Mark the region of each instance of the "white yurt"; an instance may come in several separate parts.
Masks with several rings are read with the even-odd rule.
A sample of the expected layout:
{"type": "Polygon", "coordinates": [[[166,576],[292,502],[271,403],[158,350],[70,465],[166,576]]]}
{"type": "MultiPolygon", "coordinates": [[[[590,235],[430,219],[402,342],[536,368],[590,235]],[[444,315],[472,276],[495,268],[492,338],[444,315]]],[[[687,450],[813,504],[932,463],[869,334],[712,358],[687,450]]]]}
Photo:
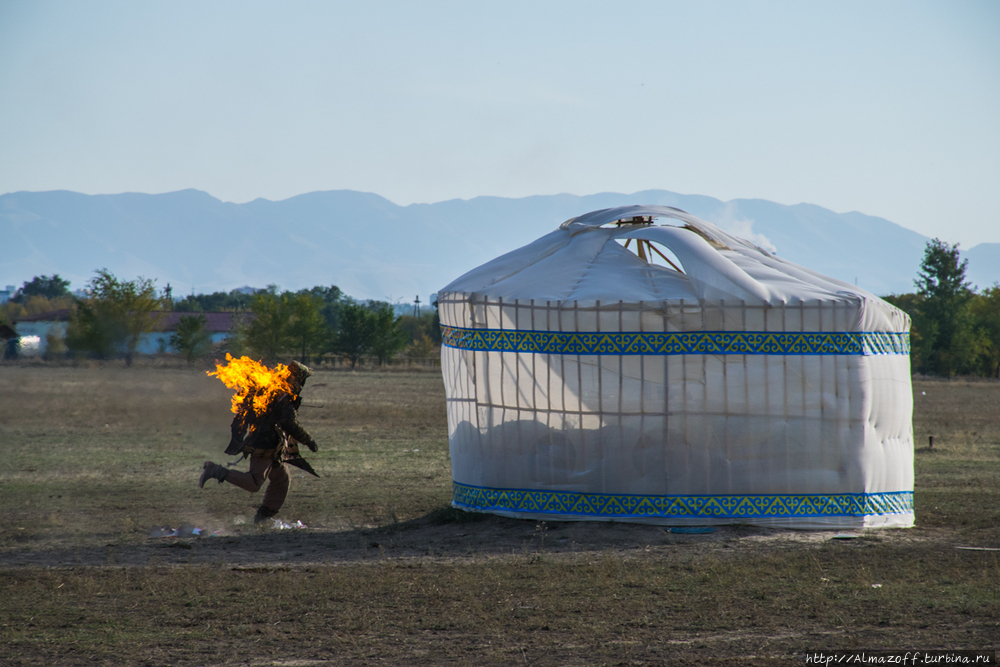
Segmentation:
{"type": "Polygon", "coordinates": [[[570,220],[536,241],[471,270],[438,293],[443,336],[442,365],[446,388],[455,508],[540,520],[604,520],[682,526],[744,523],[765,526],[813,529],[913,526],[913,451],[908,316],[865,290],[792,264],[681,210],[660,206],[630,206],[592,212],[570,220]]]}

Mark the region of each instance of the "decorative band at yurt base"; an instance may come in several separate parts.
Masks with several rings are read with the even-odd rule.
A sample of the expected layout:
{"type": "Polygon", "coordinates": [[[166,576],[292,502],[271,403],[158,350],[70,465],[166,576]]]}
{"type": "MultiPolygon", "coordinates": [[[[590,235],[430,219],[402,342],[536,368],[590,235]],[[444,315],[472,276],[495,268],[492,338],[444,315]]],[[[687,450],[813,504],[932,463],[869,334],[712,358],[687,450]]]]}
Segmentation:
{"type": "Polygon", "coordinates": [[[757,355],[908,355],[910,351],[909,332],[667,332],[653,333],[631,332],[577,332],[477,329],[442,326],[442,344],[448,347],[469,351],[553,354],[618,355],[687,355],[710,354],[757,355]]]}
{"type": "Polygon", "coordinates": [[[562,515],[606,519],[668,518],[673,519],[721,519],[740,520],[770,518],[861,517],[880,515],[913,513],[913,491],[841,494],[708,495],[666,496],[589,493],[519,489],[501,489],[480,487],[453,482],[453,505],[466,510],[551,515],[562,515]]]}

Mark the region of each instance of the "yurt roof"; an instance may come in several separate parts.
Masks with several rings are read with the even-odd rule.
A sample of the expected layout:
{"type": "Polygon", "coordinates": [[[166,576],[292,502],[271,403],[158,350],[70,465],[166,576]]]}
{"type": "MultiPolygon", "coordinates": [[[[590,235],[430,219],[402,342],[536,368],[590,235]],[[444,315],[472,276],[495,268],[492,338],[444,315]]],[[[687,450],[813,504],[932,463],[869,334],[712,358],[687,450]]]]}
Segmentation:
{"type": "Polygon", "coordinates": [[[660,301],[685,299],[737,301],[752,304],[838,299],[876,299],[861,288],[820,274],[780,258],[693,215],[672,207],[635,205],[594,211],[568,220],[552,232],[523,247],[496,258],[463,275],[443,289],[443,293],[469,293],[483,296],[546,301],[660,301]],[[665,259],[657,264],[654,252],[665,259]],[[634,252],[641,244],[643,257],[634,252]]]}

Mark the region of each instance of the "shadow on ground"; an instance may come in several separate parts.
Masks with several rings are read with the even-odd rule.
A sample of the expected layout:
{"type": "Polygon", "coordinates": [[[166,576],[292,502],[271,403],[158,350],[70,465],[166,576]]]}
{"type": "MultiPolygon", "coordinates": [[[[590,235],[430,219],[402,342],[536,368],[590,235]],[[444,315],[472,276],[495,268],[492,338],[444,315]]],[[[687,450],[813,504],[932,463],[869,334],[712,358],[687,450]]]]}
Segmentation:
{"type": "Polygon", "coordinates": [[[146,566],[192,564],[255,568],[284,568],[413,559],[425,562],[456,562],[525,555],[561,556],[610,553],[643,557],[679,552],[702,553],[706,550],[737,553],[776,545],[801,547],[830,540],[855,538],[857,545],[935,538],[921,529],[853,532],[779,530],[740,525],[718,527],[711,533],[678,535],[659,526],[603,522],[549,522],[512,519],[443,508],[411,521],[370,528],[332,528],[321,526],[282,529],[269,524],[258,527],[239,519],[231,525],[203,530],[201,536],[153,537],[157,531],[89,540],[89,544],[25,545],[0,551],[0,567],[146,566]]]}

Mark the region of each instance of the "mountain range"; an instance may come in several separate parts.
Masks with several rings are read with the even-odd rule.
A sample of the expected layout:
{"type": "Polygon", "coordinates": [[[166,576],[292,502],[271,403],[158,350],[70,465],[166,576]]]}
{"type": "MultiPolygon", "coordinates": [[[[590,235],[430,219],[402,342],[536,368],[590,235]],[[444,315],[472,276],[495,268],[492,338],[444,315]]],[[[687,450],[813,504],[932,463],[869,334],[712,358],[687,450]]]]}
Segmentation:
{"type": "MultiPolygon", "coordinates": [[[[355,298],[410,302],[415,294],[424,299],[463,273],[499,255],[535,240],[566,220],[593,210],[630,204],[672,205],[709,221],[791,261],[882,295],[911,291],[928,238],[885,219],[856,212],[838,213],[811,204],[785,205],[758,199],[737,199],[725,202],[710,197],[651,190],[629,194],[609,193],[579,196],[565,194],[514,198],[487,197],[401,206],[375,194],[344,190],[314,192],[279,201],[260,199],[241,204],[224,202],[196,189],[163,194],[87,195],[68,191],[18,192],[0,195],[0,285],[19,285],[35,276],[58,274],[80,289],[102,267],[123,279],[152,278],[161,289],[170,283],[176,296],[274,284],[292,290],[319,285],[336,285],[355,298]]],[[[968,277],[981,288],[1000,280],[1000,243],[981,243],[963,254],[969,260],[968,277]]]]}

